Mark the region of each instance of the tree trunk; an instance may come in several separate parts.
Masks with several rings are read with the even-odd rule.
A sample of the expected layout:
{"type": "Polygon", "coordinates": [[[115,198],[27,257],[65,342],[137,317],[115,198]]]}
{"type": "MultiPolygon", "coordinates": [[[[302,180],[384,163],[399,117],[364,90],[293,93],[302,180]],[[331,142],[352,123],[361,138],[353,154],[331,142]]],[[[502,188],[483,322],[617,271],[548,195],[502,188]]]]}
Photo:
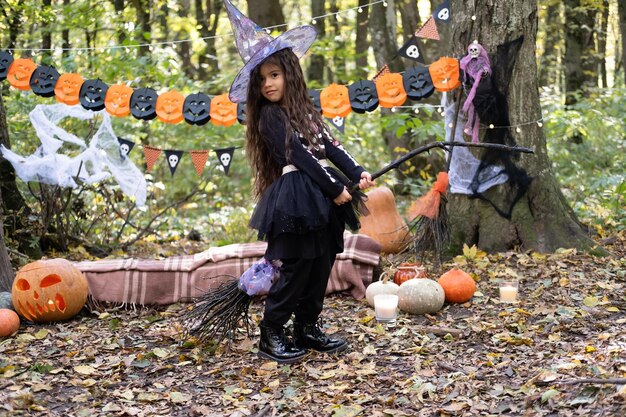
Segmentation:
{"type": "MultiPolygon", "coordinates": [[[[180,42],[177,47],[181,62],[181,67],[187,78],[193,79],[194,75],[194,68],[191,59],[191,46],[190,42],[180,42]]],[[[190,8],[190,0],[181,0],[179,9],[178,10],[178,15],[183,21],[187,19],[190,8]]],[[[187,40],[191,37],[184,23],[177,33],[177,40],[187,40]]]]}
{"type": "MultiPolygon", "coordinates": [[[[7,250],[4,238],[4,215],[0,212],[0,292],[5,291],[11,291],[13,281],[14,277],[14,273],[9,256],[7,250]]],[[[0,192],[0,204],[2,201],[1,190],[0,192]]]]}
{"type": "Polygon", "coordinates": [[[542,54],[539,58],[539,85],[543,86],[558,85],[560,68],[558,64],[559,58],[559,50],[563,37],[563,24],[561,16],[561,8],[562,2],[559,0],[551,0],[544,12],[543,26],[546,30],[543,34],[544,41],[542,54]]]}
{"type": "MultiPolygon", "coordinates": [[[[262,27],[281,25],[285,23],[285,19],[280,2],[279,0],[248,0],[248,17],[257,24],[262,27]]],[[[285,26],[281,26],[271,30],[285,31],[285,26]]]]}
{"type": "MultiPolygon", "coordinates": [[[[62,55],[63,59],[65,59],[69,58],[69,49],[71,46],[69,38],[69,29],[64,26],[64,28],[62,31],[62,55]]],[[[70,0],[63,0],[64,9],[65,8],[69,7],[70,3],[70,0]]]]}
{"type": "Polygon", "coordinates": [[[609,0],[602,0],[602,8],[600,12],[600,18],[598,34],[597,36],[598,40],[598,52],[597,56],[598,62],[598,72],[600,84],[602,88],[607,88],[608,84],[606,66],[606,50],[608,29],[609,11],[609,0]]]}
{"type": "Polygon", "coordinates": [[[619,27],[621,36],[621,60],[617,63],[616,67],[621,67],[622,71],[623,71],[625,84],[626,84],[626,69],[624,65],[624,60],[626,56],[626,3],[622,0],[618,0],[619,27]]]}
{"type": "MultiPolygon", "coordinates": [[[[513,141],[519,145],[533,149],[535,153],[522,156],[515,160],[517,167],[524,169],[532,179],[527,191],[512,207],[510,219],[500,216],[490,204],[480,199],[471,199],[461,194],[450,194],[448,206],[452,239],[452,251],[458,253],[464,242],[470,246],[474,244],[486,251],[501,251],[513,249],[534,250],[541,252],[549,252],[561,247],[591,248],[593,243],[582,228],[565,199],[553,174],[547,153],[545,136],[541,126],[532,122],[541,118],[541,111],[538,91],[536,58],[537,0],[511,0],[504,2],[497,0],[476,0],[476,8],[471,7],[472,3],[459,0],[451,0],[451,8],[454,12],[451,42],[458,54],[463,54],[467,46],[467,39],[480,39],[483,46],[492,55],[496,53],[503,58],[491,63],[494,73],[493,79],[495,86],[505,99],[501,106],[508,107],[508,119],[512,125],[520,124],[521,132],[510,129],[513,141]],[[506,44],[520,38],[524,38],[517,54],[500,55],[506,51],[506,44]],[[476,21],[472,22],[471,15],[476,15],[476,21]]],[[[516,192],[508,183],[490,188],[484,195],[497,206],[505,207],[516,192]]],[[[516,50],[508,48],[509,53],[516,50]]]]}
{"type": "MultiPolygon", "coordinates": [[[[325,57],[321,54],[312,54],[308,60],[309,64],[307,74],[308,81],[321,86],[324,84],[324,72],[326,65],[325,57]]],[[[324,15],[325,11],[324,0],[312,0],[311,3],[312,14],[314,17],[324,15]]],[[[325,35],[325,19],[317,19],[313,25],[316,29],[318,33],[317,39],[322,39],[325,35]]]]}
{"type": "MultiPolygon", "coordinates": [[[[51,47],[52,49],[52,41],[50,29],[50,22],[45,20],[42,24],[42,41],[41,45],[42,51],[42,64],[48,65],[52,64],[51,58],[52,54],[51,47]]],[[[51,0],[42,0],[42,9],[46,14],[50,13],[51,5],[51,0]]]]}
{"type": "MultiPolygon", "coordinates": [[[[333,55],[333,68],[328,67],[328,79],[339,84],[346,84],[348,77],[346,65],[346,58],[344,52],[346,47],[345,43],[342,39],[341,28],[342,24],[338,19],[331,16],[330,22],[334,32],[334,39],[333,49],[340,52],[333,55]]],[[[330,5],[330,12],[336,15],[340,11],[336,0],[331,0],[330,5]]]]}
{"type": "Polygon", "coordinates": [[[368,65],[368,34],[369,8],[363,6],[368,3],[368,0],[359,0],[358,3],[359,9],[357,9],[356,30],[355,53],[356,70],[355,79],[361,79],[369,76],[368,65]]]}
{"type": "Polygon", "coordinates": [[[597,86],[596,79],[594,34],[596,9],[592,7],[582,6],[583,0],[565,0],[565,54],[564,58],[565,72],[565,83],[566,105],[574,105],[578,100],[576,95],[587,87],[597,86]]]}
{"type": "MultiPolygon", "coordinates": [[[[124,0],[113,0],[114,9],[119,22],[123,21],[122,18],[124,11],[125,7],[124,0]]],[[[117,41],[119,45],[122,45],[126,39],[126,33],[121,24],[116,31],[117,35],[117,41]]],[[[64,0],[64,5],[66,1],[70,2],[68,0],[64,0]]]]}
{"type": "Polygon", "coordinates": [[[150,10],[150,0],[133,0],[133,4],[135,8],[138,28],[135,29],[135,39],[140,45],[138,52],[138,56],[145,56],[149,54],[149,47],[147,44],[151,42],[151,33],[150,10]]]}
{"type": "Polygon", "coordinates": [[[219,64],[217,60],[217,53],[215,43],[215,36],[219,19],[220,12],[223,4],[222,0],[206,0],[206,6],[202,8],[202,0],[195,0],[196,8],[197,23],[200,27],[200,31],[205,43],[205,49],[199,53],[198,79],[204,80],[213,78],[219,71],[219,64]]]}

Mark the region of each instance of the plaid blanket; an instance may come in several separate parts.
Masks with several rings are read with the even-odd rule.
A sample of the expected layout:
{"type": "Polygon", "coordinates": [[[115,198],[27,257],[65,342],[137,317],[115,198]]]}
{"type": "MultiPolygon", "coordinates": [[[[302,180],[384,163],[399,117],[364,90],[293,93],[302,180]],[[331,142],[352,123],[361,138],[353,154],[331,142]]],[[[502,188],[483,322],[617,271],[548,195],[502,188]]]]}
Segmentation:
{"type": "MultiPolygon", "coordinates": [[[[214,247],[193,255],[170,257],[163,260],[130,259],[112,259],[74,263],[76,267],[83,272],[88,281],[91,298],[96,302],[101,301],[125,304],[149,305],[154,304],[169,304],[200,296],[203,292],[233,278],[237,278],[256,261],[263,257],[266,247],[266,242],[256,242],[214,247]]],[[[344,252],[338,255],[327,288],[327,293],[347,291],[356,299],[364,298],[366,288],[372,280],[374,267],[379,263],[380,245],[366,235],[345,233],[344,238],[344,252]]]]}

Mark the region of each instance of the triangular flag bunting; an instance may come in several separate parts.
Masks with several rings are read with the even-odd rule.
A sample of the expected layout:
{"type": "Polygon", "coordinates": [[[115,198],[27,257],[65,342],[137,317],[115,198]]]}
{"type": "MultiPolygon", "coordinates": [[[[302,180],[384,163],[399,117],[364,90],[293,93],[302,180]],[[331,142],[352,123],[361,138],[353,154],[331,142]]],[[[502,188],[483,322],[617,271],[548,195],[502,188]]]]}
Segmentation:
{"type": "Polygon", "coordinates": [[[197,172],[198,176],[201,176],[209,156],[209,151],[205,150],[193,150],[189,152],[193,163],[197,172]]]}
{"type": "Polygon", "coordinates": [[[218,159],[223,168],[226,175],[228,175],[229,169],[232,161],[232,157],[234,152],[235,147],[228,147],[230,148],[219,149],[215,149],[216,154],[217,152],[218,159]]]}
{"type": "Polygon", "coordinates": [[[156,161],[160,155],[162,151],[161,149],[152,147],[147,145],[144,145],[144,153],[146,161],[147,169],[148,172],[151,171],[156,161]]]}
{"type": "Polygon", "coordinates": [[[183,152],[184,151],[176,150],[165,150],[166,159],[172,176],[173,176],[176,170],[176,169],[180,162],[183,152]]]}
{"type": "Polygon", "coordinates": [[[337,116],[333,118],[327,118],[330,123],[331,124],[336,128],[338,129],[341,134],[344,134],[345,126],[345,118],[344,118],[337,116]]]}
{"type": "Polygon", "coordinates": [[[123,160],[128,156],[130,152],[133,148],[135,144],[135,143],[129,140],[118,137],[120,155],[122,160],[123,160]]]}
{"type": "Polygon", "coordinates": [[[418,37],[431,39],[436,40],[440,40],[440,39],[436,24],[433,16],[430,16],[428,20],[422,25],[422,27],[417,30],[415,34],[418,37]]]}
{"type": "Polygon", "coordinates": [[[434,12],[433,16],[436,21],[441,22],[447,24],[451,21],[451,13],[450,4],[449,0],[446,0],[437,7],[434,12]]]}
{"type": "Polygon", "coordinates": [[[421,50],[419,46],[419,40],[414,34],[402,47],[398,52],[399,55],[408,59],[410,59],[424,64],[425,62],[423,58],[421,50]]]}
{"type": "Polygon", "coordinates": [[[385,74],[390,72],[389,68],[387,64],[385,64],[372,79],[372,81],[376,82],[378,78],[385,74]]]}

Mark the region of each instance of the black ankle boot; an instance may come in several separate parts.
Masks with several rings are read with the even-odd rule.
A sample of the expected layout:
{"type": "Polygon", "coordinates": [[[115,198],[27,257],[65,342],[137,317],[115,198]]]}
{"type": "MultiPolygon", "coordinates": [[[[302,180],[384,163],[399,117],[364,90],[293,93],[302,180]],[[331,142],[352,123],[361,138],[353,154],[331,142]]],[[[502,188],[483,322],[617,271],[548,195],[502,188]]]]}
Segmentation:
{"type": "Polygon", "coordinates": [[[297,347],[304,348],[310,348],[323,353],[337,353],[343,351],[348,347],[348,343],[343,339],[336,337],[331,338],[322,331],[317,323],[302,323],[294,322],[294,340],[297,347]]]}
{"type": "Polygon", "coordinates": [[[258,356],[266,359],[270,359],[280,363],[291,363],[296,362],[303,358],[306,354],[306,349],[297,348],[293,343],[288,340],[283,328],[275,328],[261,325],[260,328],[261,332],[259,346],[258,356]]]}

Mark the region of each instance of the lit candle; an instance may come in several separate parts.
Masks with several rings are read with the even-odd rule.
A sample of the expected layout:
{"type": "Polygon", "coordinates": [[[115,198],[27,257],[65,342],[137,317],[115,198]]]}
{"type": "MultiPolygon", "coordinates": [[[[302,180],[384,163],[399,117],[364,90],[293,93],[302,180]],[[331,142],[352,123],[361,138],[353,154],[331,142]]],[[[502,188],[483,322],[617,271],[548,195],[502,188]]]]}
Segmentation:
{"type": "Polygon", "coordinates": [[[397,315],[398,297],[397,295],[389,294],[379,294],[374,297],[375,313],[377,320],[382,321],[390,321],[395,320],[397,315]]]}
{"type": "Polygon", "coordinates": [[[515,302],[517,299],[518,288],[510,283],[506,283],[502,285],[501,285],[499,289],[500,291],[500,300],[506,302],[515,302]]]}

